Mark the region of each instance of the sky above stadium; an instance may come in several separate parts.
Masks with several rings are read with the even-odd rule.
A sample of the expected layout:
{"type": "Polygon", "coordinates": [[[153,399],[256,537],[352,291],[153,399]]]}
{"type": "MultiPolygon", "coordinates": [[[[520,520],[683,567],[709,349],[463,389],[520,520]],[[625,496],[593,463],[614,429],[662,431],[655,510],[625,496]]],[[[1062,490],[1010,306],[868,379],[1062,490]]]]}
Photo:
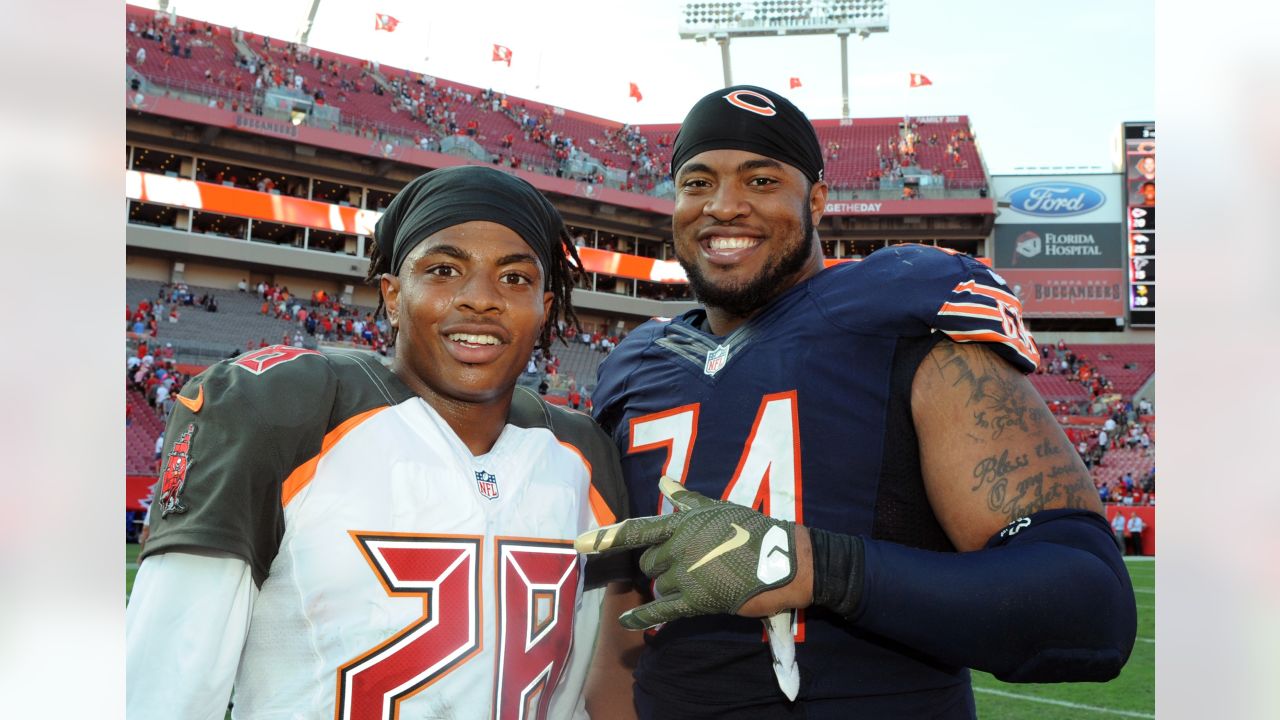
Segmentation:
{"type": "MultiPolygon", "coordinates": [[[[1030,172],[1034,166],[1112,169],[1121,122],[1154,120],[1154,0],[890,0],[890,32],[849,40],[851,117],[969,115],[991,173],[1030,172]],[[910,88],[910,73],[927,75],[932,85],[910,88]]],[[[677,29],[684,0],[647,0],[630,4],[608,0],[425,2],[418,0],[322,0],[308,42],[312,46],[629,123],[677,123],[696,99],[724,84],[719,45],[679,39],[677,29]],[[393,33],[375,30],[377,12],[399,20],[393,33]],[[491,60],[495,43],[512,49],[511,65],[491,60]],[[640,88],[642,102],[628,96],[632,81],[640,88]]],[[[842,106],[839,40],[831,36],[732,39],[730,46],[733,82],[762,85],[786,94],[812,118],[839,118],[842,106]],[[800,88],[788,89],[792,76],[800,79],[800,88]]],[[[174,0],[170,6],[180,15],[291,40],[298,37],[312,0],[174,0]]]]}

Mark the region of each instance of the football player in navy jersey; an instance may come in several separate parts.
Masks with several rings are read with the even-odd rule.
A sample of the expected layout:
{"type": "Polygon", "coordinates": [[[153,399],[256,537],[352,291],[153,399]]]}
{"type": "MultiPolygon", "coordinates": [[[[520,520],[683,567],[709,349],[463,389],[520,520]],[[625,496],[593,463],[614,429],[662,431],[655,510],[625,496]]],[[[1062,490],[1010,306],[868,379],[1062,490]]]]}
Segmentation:
{"type": "Polygon", "coordinates": [[[623,627],[603,640],[595,672],[634,675],[634,711],[643,718],[969,718],[975,715],[969,667],[1015,682],[1102,681],[1115,677],[1129,656],[1137,630],[1133,591],[1088,472],[1025,374],[1034,370],[1040,353],[1023,326],[1020,304],[997,274],[966,255],[919,245],[892,245],[862,260],[825,269],[816,230],[828,197],[820,148],[809,119],[782,96],[761,87],[735,86],[707,94],[691,110],[675,140],[671,168],[677,191],[672,223],[676,254],[705,308],[639,327],[602,363],[594,414],[621,451],[632,513],[637,518],[586,533],[577,542],[584,553],[640,547],[637,590],[610,598],[623,627]]]}

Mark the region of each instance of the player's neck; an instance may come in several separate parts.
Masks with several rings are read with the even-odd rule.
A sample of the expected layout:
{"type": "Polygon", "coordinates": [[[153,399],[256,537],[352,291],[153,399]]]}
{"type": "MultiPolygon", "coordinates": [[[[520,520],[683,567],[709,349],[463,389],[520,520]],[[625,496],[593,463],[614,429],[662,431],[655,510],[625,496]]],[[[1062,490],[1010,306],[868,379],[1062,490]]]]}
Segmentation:
{"type": "Polygon", "coordinates": [[[492,449],[506,424],[511,402],[511,396],[508,392],[501,398],[487,403],[472,403],[436,395],[431,398],[424,398],[439,415],[446,421],[457,436],[474,456],[484,455],[492,449]]]}
{"type": "Polygon", "coordinates": [[[397,377],[412,391],[424,400],[443,419],[472,454],[476,456],[484,455],[490,451],[505,427],[512,400],[512,387],[491,400],[479,401],[468,401],[449,396],[438,392],[416,378],[396,372],[397,377]]]}

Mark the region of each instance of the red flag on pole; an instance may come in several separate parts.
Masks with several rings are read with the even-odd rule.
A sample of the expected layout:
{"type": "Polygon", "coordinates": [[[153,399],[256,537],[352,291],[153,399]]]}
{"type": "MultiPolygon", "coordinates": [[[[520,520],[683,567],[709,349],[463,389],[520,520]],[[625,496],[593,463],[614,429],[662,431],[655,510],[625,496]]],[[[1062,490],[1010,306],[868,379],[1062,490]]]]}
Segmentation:
{"type": "Polygon", "coordinates": [[[375,13],[375,31],[380,30],[384,30],[388,32],[393,32],[398,24],[398,20],[392,16],[385,14],[375,13]]]}
{"type": "Polygon", "coordinates": [[[789,82],[790,84],[790,88],[793,89],[803,87],[800,78],[796,77],[791,77],[789,82]]]}
{"type": "Polygon", "coordinates": [[[502,45],[494,44],[492,52],[492,61],[503,61],[510,67],[513,53],[511,49],[502,45]]]}
{"type": "Polygon", "coordinates": [[[642,95],[636,83],[632,82],[628,85],[630,85],[629,96],[634,98],[638,102],[643,99],[642,95]]]}
{"type": "Polygon", "coordinates": [[[910,86],[912,88],[925,86],[933,84],[931,80],[925,75],[917,73],[910,73],[910,86]]]}

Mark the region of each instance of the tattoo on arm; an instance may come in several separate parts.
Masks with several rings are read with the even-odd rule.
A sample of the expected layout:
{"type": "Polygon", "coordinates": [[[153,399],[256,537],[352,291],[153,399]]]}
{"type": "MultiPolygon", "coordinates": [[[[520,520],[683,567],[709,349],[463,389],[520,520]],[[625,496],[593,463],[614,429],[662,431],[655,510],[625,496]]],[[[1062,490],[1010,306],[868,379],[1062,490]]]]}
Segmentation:
{"type": "Polygon", "coordinates": [[[973,419],[973,426],[963,430],[969,438],[992,444],[991,454],[980,459],[972,468],[972,492],[982,494],[987,508],[1011,521],[1050,507],[1092,508],[1088,501],[1097,495],[1092,479],[1038,394],[1017,376],[1017,372],[991,353],[963,352],[953,343],[941,343],[931,355],[940,376],[966,392],[965,406],[973,419]],[[1035,441],[1032,453],[1013,453],[1008,447],[1028,446],[1018,442],[1021,436],[1031,436],[1035,441]]]}

